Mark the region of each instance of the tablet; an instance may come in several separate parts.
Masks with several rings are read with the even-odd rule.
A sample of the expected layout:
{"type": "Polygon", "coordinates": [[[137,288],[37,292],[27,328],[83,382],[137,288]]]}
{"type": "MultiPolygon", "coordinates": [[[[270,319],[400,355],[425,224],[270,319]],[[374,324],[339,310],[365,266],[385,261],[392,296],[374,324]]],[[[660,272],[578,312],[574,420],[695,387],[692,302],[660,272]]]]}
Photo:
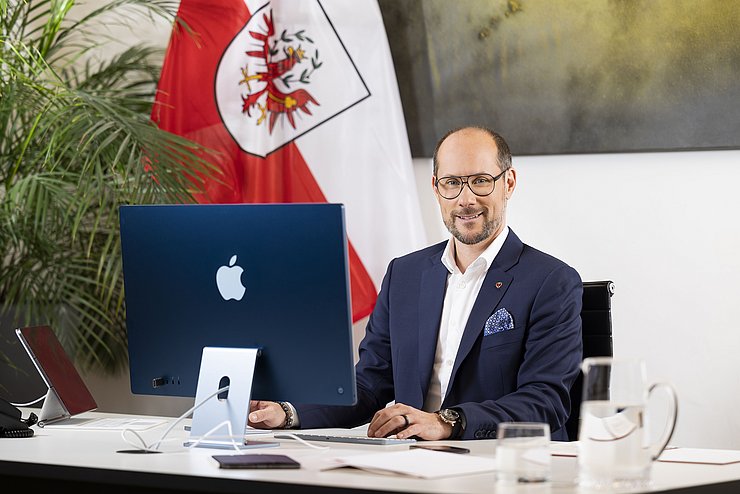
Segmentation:
{"type": "Polygon", "coordinates": [[[98,405],[50,326],[30,326],[16,329],[16,333],[28,355],[49,389],[43,404],[41,414],[39,418],[39,426],[58,420],[68,418],[81,413],[97,409],[98,405]]]}

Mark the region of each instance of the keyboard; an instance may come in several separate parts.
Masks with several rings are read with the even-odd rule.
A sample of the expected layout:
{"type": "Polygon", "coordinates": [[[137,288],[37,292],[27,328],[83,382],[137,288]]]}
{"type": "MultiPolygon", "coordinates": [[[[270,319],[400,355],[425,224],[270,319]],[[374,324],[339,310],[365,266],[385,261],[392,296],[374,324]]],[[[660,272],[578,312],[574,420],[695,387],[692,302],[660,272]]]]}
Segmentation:
{"type": "Polygon", "coordinates": [[[275,433],[273,438],[280,439],[294,439],[299,438],[308,441],[333,442],[343,443],[364,444],[385,445],[404,444],[415,443],[416,439],[411,438],[403,439],[387,437],[383,438],[352,435],[329,435],[310,433],[299,433],[275,433]]]}

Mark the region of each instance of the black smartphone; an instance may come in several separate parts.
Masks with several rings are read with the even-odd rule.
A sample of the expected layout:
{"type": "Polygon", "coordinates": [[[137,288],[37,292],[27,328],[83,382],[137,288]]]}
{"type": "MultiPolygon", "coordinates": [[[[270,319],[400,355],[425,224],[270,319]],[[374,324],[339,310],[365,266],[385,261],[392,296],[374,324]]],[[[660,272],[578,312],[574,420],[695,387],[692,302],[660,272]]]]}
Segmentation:
{"type": "Polygon", "coordinates": [[[435,445],[418,444],[414,445],[410,445],[410,449],[424,449],[443,452],[448,452],[452,453],[465,454],[470,452],[470,450],[466,448],[454,446],[444,445],[435,445]]]}
{"type": "Polygon", "coordinates": [[[211,456],[218,462],[220,468],[225,469],[296,469],[300,468],[300,463],[288,456],[279,454],[236,454],[234,455],[215,455],[211,456]]]}

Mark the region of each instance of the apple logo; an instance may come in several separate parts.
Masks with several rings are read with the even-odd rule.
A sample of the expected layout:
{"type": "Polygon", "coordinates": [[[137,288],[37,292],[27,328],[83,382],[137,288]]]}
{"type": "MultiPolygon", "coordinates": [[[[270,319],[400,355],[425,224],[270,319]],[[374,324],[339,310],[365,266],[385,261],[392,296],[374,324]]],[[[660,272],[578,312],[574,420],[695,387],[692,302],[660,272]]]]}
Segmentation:
{"type": "Polygon", "coordinates": [[[244,296],[246,289],[241,280],[241,276],[244,271],[242,267],[235,265],[237,260],[237,255],[233,255],[230,259],[228,266],[222,266],[217,270],[216,277],[216,283],[219,291],[224,300],[234,299],[238,301],[244,296]]]}

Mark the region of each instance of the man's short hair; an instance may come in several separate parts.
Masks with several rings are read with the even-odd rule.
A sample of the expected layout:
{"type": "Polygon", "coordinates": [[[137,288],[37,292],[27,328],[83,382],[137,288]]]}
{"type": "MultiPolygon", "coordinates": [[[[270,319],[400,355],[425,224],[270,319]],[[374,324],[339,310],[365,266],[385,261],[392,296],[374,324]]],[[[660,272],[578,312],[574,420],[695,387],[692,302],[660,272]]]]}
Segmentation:
{"type": "Polygon", "coordinates": [[[464,126],[450,130],[441,137],[435,147],[433,157],[433,173],[436,177],[438,169],[438,152],[443,142],[451,135],[464,130],[473,129],[482,131],[489,135],[495,142],[498,152],[497,160],[502,171],[509,169],[512,165],[511,153],[508,144],[502,136],[488,127],[482,126],[464,126]]]}

